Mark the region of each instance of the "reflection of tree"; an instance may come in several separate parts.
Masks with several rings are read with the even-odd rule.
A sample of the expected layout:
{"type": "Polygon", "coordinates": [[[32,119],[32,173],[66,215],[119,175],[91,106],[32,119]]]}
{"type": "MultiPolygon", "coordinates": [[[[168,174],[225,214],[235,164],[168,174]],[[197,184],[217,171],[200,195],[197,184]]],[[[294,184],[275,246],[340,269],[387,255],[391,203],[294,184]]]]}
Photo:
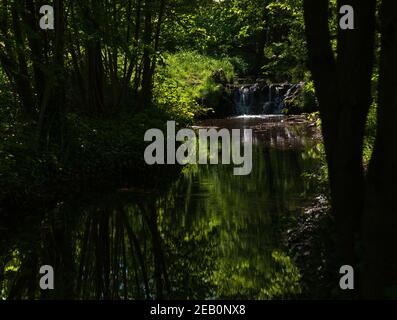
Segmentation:
{"type": "Polygon", "coordinates": [[[10,285],[8,295],[7,297],[10,299],[17,299],[22,296],[32,299],[35,297],[35,291],[34,284],[37,280],[37,275],[34,268],[31,267],[37,265],[37,258],[34,254],[25,256],[20,262],[20,266],[18,270],[18,274],[9,285],[10,285]]]}
{"type": "MultiPolygon", "coordinates": [[[[128,218],[124,209],[120,207],[119,214],[123,220],[122,219],[128,238],[131,252],[131,256],[135,257],[136,256],[141,270],[143,283],[144,283],[145,293],[146,298],[148,298],[150,294],[149,284],[148,279],[147,273],[147,269],[145,264],[144,255],[141,249],[139,241],[135,233],[129,223],[128,218]]],[[[126,277],[124,273],[125,292],[127,292],[126,277]]],[[[137,288],[139,288],[139,282],[137,278],[136,279],[137,288]]],[[[123,249],[125,250],[125,244],[123,238],[123,249]]],[[[135,271],[136,277],[138,273],[135,267],[135,271]]],[[[122,257],[125,259],[125,251],[122,257]]],[[[123,225],[119,225],[122,229],[123,225]]]]}
{"type": "Polygon", "coordinates": [[[77,289],[77,296],[85,298],[92,298],[93,292],[95,298],[100,299],[132,299],[148,299],[152,297],[163,298],[165,289],[169,293],[169,283],[162,245],[162,240],[159,235],[157,223],[157,213],[154,202],[149,206],[138,201],[135,205],[122,205],[121,202],[113,204],[113,208],[96,215],[86,214],[86,226],[80,247],[81,247],[79,273],[77,289]]]}
{"type": "MultiPolygon", "coordinates": [[[[296,287],[300,277],[288,258],[279,251],[279,226],[302,204],[300,194],[307,191],[299,173],[311,166],[310,159],[302,158],[300,152],[255,146],[253,156],[254,167],[250,177],[234,177],[231,166],[198,166],[186,167],[180,176],[167,191],[157,195],[144,193],[110,194],[87,203],[74,199],[66,201],[37,220],[30,232],[24,230],[9,242],[7,250],[2,250],[1,258],[9,261],[7,280],[2,279],[1,295],[11,298],[146,299],[159,298],[194,299],[217,298],[263,298],[286,297],[299,291],[296,287]],[[39,265],[53,264],[56,278],[54,291],[43,292],[38,289],[39,265]]],[[[4,270],[7,263],[0,265],[4,270]]]]}
{"type": "MultiPolygon", "coordinates": [[[[296,268],[289,267],[280,270],[279,261],[273,258],[274,249],[279,246],[278,226],[287,218],[290,213],[296,211],[302,204],[301,194],[308,191],[301,177],[302,171],[311,168],[311,160],[302,158],[300,153],[293,150],[278,150],[256,146],[254,150],[254,167],[249,179],[233,176],[231,168],[223,166],[194,167],[189,171],[185,171],[184,178],[175,185],[170,197],[176,205],[173,209],[173,221],[177,225],[172,229],[166,229],[166,233],[179,233],[184,229],[188,240],[194,237],[205,241],[207,247],[213,245],[211,254],[213,269],[206,275],[208,279],[203,279],[213,293],[213,297],[228,298],[257,298],[276,295],[272,286],[280,286],[280,282],[273,279],[285,279],[289,275],[292,279],[287,287],[278,289],[279,296],[285,297],[299,291],[295,285],[298,278],[296,268]],[[174,195],[182,195],[185,191],[186,196],[182,198],[174,195]],[[263,292],[271,292],[267,296],[263,292]]],[[[168,227],[165,221],[163,229],[168,227]]],[[[282,259],[285,265],[288,259],[282,259]]]]}

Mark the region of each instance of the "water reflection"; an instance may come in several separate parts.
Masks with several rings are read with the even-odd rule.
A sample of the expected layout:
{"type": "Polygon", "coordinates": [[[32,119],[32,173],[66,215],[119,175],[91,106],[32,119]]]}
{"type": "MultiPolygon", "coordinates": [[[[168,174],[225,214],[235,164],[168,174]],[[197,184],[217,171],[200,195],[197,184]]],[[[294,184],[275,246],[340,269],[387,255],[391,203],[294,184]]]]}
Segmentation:
{"type": "Polygon", "coordinates": [[[25,215],[12,226],[9,221],[0,220],[0,297],[7,298],[150,299],[177,299],[236,298],[259,299],[287,298],[299,292],[299,273],[281,247],[280,231],[294,216],[310,197],[311,188],[301,175],[303,171],[315,170],[316,160],[306,156],[314,146],[306,129],[299,121],[281,117],[240,118],[200,123],[203,127],[254,128],[253,169],[250,176],[233,176],[233,166],[217,165],[185,167],[176,181],[163,192],[152,193],[144,190],[124,188],[112,193],[74,197],[57,204],[55,208],[25,215]],[[39,291],[39,267],[45,264],[53,265],[55,272],[55,291],[39,291]]]}

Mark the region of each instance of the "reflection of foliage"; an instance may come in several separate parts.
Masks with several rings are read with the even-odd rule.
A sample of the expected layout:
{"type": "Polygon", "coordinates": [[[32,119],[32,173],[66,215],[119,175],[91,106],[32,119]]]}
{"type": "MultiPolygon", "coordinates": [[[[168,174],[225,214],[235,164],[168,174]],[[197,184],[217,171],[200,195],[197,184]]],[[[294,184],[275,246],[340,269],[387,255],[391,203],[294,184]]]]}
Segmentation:
{"type": "Polygon", "coordinates": [[[298,295],[301,293],[300,281],[301,277],[298,269],[292,262],[290,257],[279,251],[272,251],[272,257],[277,264],[278,268],[272,275],[270,278],[270,285],[266,288],[262,288],[259,298],[262,299],[283,299],[298,295]]]}
{"type": "Polygon", "coordinates": [[[219,257],[216,271],[214,273],[213,280],[217,290],[217,297],[225,299],[258,299],[261,287],[268,283],[272,268],[271,262],[266,255],[255,257],[250,255],[244,258],[238,257],[219,257]]]}
{"type": "MultiPolygon", "coordinates": [[[[214,287],[210,280],[214,269],[216,268],[216,258],[215,254],[217,229],[216,228],[206,230],[202,232],[197,231],[193,234],[186,235],[184,239],[181,239],[176,236],[164,235],[165,239],[165,243],[169,264],[169,271],[172,275],[171,279],[172,285],[172,290],[171,297],[178,299],[205,299],[214,296],[214,287]]],[[[183,236],[183,232],[179,233],[183,236]]]]}
{"type": "Polygon", "coordinates": [[[273,251],[270,257],[259,257],[256,259],[238,259],[234,263],[229,260],[221,260],[221,264],[214,274],[214,282],[217,286],[218,295],[220,298],[245,299],[286,299],[294,297],[301,293],[299,269],[293,263],[289,257],[280,251],[273,251]]]}
{"type": "Polygon", "coordinates": [[[15,250],[5,257],[2,257],[0,267],[0,299],[6,299],[12,286],[12,284],[21,266],[21,262],[20,255],[18,251],[19,250],[15,250]]]}
{"type": "MultiPolygon", "coordinates": [[[[277,251],[273,252],[279,243],[277,230],[282,219],[286,219],[289,212],[297,210],[296,195],[307,189],[299,174],[300,170],[311,167],[312,158],[299,157],[299,153],[287,151],[279,151],[255,146],[253,152],[255,166],[249,179],[232,176],[231,168],[224,166],[188,166],[183,171],[183,176],[176,183],[167,200],[171,216],[163,220],[160,226],[163,238],[167,239],[170,233],[174,235],[172,251],[177,259],[171,259],[170,272],[176,277],[191,285],[199,294],[214,293],[206,297],[226,299],[246,299],[289,298],[299,293],[299,274],[289,258],[277,251]],[[262,195],[258,199],[258,191],[262,195]],[[285,168],[295,168],[290,171],[285,168]]],[[[171,241],[165,240],[169,249],[171,241]]],[[[182,285],[177,280],[175,287],[182,285]]]]}
{"type": "MultiPolygon", "coordinates": [[[[57,286],[50,298],[121,299],[150,299],[154,298],[183,299],[258,299],[289,298],[299,293],[299,275],[288,257],[278,251],[281,242],[280,229],[299,209],[302,203],[301,194],[309,191],[300,174],[313,167],[313,159],[302,157],[303,150],[279,150],[259,145],[253,145],[253,170],[249,178],[233,176],[231,166],[186,166],[177,180],[165,190],[154,193],[139,189],[124,190],[120,193],[105,196],[82,195],[82,200],[72,197],[59,203],[56,209],[47,210],[44,218],[38,224],[42,232],[36,232],[34,249],[27,249],[22,240],[14,245],[25,258],[32,250],[37,259],[32,263],[24,258],[18,271],[9,269],[13,274],[13,278],[28,266],[36,266],[43,261],[53,261],[57,274],[57,286]]],[[[2,280],[1,295],[8,296],[8,289],[3,289],[12,283],[2,280]]],[[[32,278],[22,278],[21,286],[25,288],[32,278]]],[[[15,297],[27,297],[25,291],[16,291],[15,297]]],[[[36,286],[32,298],[43,295],[36,286]]],[[[9,268],[17,266],[14,262],[9,268]]]]}

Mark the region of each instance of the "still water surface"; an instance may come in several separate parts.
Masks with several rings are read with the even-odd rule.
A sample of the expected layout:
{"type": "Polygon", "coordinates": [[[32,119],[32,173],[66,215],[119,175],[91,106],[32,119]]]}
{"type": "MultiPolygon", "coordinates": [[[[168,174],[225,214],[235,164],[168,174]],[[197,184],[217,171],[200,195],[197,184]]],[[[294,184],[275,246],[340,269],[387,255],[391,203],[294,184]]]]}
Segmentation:
{"type": "Polygon", "coordinates": [[[173,299],[233,299],[237,298],[256,299],[287,298],[299,292],[299,272],[283,248],[281,234],[313,196],[313,190],[302,174],[315,171],[319,164],[312,156],[316,149],[312,132],[301,118],[277,116],[244,116],[227,119],[202,121],[196,127],[232,128],[236,129],[253,128],[253,168],[250,176],[233,176],[233,165],[188,166],[160,193],[125,187],[103,194],[89,194],[62,201],[36,218],[26,217],[13,226],[0,225],[0,297],[7,298],[148,299],[156,298],[173,299]],[[55,291],[40,291],[38,268],[45,263],[55,267],[55,291]]]}

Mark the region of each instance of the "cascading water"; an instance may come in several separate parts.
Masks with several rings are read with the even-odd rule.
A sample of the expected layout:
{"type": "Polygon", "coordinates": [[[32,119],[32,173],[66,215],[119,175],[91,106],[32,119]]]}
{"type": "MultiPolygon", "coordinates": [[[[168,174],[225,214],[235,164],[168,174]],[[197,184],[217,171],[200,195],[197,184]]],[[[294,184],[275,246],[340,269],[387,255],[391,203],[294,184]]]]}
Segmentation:
{"type": "Polygon", "coordinates": [[[236,108],[235,112],[239,115],[245,115],[249,113],[249,95],[250,93],[249,88],[243,87],[242,87],[239,92],[238,97],[239,97],[237,102],[236,100],[236,108]]]}
{"type": "Polygon", "coordinates": [[[235,92],[234,102],[235,106],[234,111],[235,115],[275,115],[282,114],[283,110],[286,106],[285,101],[294,97],[301,89],[304,83],[294,84],[274,84],[268,85],[261,83],[257,83],[252,85],[244,85],[236,89],[235,92]]]}

